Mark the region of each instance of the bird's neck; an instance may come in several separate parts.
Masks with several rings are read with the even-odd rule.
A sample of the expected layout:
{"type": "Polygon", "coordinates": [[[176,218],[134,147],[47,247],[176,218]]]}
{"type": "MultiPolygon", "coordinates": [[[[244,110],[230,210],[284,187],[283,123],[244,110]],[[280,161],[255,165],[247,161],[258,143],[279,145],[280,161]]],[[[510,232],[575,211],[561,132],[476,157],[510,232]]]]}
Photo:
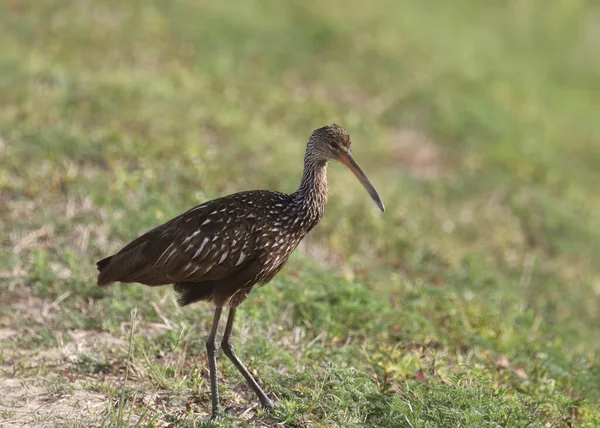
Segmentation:
{"type": "Polygon", "coordinates": [[[293,195],[300,207],[303,214],[312,217],[317,221],[322,217],[324,211],[324,207],[327,201],[328,193],[327,177],[326,173],[327,161],[315,160],[308,153],[306,154],[302,179],[297,191],[293,195]]]}

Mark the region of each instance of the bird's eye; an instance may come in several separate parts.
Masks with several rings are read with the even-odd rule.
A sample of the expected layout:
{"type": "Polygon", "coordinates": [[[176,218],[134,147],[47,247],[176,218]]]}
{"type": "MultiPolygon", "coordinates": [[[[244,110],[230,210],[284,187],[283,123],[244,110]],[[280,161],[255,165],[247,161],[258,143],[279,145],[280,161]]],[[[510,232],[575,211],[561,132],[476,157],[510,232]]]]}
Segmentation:
{"type": "Polygon", "coordinates": [[[338,147],[337,143],[333,142],[330,142],[329,144],[330,148],[335,149],[339,148],[338,147]]]}

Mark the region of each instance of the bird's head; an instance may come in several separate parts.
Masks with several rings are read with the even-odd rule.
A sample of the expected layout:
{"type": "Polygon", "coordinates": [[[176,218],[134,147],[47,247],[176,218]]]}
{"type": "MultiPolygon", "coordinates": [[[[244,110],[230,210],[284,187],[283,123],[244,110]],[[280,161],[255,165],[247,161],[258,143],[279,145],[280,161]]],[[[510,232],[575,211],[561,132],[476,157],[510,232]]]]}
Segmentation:
{"type": "Polygon", "coordinates": [[[308,145],[308,152],[316,161],[323,161],[336,160],[348,167],[355,175],[381,210],[385,211],[384,204],[373,186],[354,158],[351,151],[351,139],[349,133],[337,123],[314,130],[311,136],[308,145]]]}

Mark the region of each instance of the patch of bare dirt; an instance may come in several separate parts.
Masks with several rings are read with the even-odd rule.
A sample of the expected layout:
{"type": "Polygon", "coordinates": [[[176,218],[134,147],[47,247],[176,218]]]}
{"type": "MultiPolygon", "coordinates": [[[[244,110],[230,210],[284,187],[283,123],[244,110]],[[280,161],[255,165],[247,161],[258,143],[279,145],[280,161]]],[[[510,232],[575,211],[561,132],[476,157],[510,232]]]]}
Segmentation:
{"type": "Polygon", "coordinates": [[[437,143],[432,140],[426,133],[418,129],[406,128],[401,128],[396,131],[393,137],[393,144],[395,152],[395,159],[416,178],[424,180],[431,180],[436,179],[443,175],[446,169],[441,157],[440,149],[437,143]]]}
{"type": "MultiPolygon", "coordinates": [[[[119,348],[125,347],[124,341],[107,333],[90,330],[69,330],[65,332],[69,340],[62,340],[63,335],[56,335],[59,342],[58,347],[49,348],[39,352],[22,350],[14,347],[10,355],[5,355],[5,364],[0,367],[0,427],[32,426],[39,427],[54,426],[58,423],[73,423],[84,426],[98,420],[108,405],[106,394],[85,388],[88,377],[72,373],[74,365],[81,354],[95,354],[94,350],[100,347],[119,348]]],[[[10,328],[1,328],[0,333],[0,340],[12,340],[22,333],[10,328]]]]}
{"type": "Polygon", "coordinates": [[[0,340],[6,340],[17,335],[18,334],[17,330],[10,328],[0,328],[0,340]]]}
{"type": "Polygon", "coordinates": [[[48,379],[43,384],[37,379],[9,378],[2,376],[0,370],[0,427],[49,427],[61,422],[80,422],[85,423],[94,414],[98,415],[103,411],[107,404],[105,395],[86,390],[78,382],[70,384],[68,390],[63,391],[52,388],[52,380],[48,379]]]}
{"type": "Polygon", "coordinates": [[[79,354],[89,352],[94,349],[105,347],[116,349],[116,348],[125,349],[127,345],[125,341],[108,333],[99,331],[89,330],[70,330],[68,333],[70,339],[67,344],[61,344],[61,351],[64,356],[70,359],[79,354]]]}

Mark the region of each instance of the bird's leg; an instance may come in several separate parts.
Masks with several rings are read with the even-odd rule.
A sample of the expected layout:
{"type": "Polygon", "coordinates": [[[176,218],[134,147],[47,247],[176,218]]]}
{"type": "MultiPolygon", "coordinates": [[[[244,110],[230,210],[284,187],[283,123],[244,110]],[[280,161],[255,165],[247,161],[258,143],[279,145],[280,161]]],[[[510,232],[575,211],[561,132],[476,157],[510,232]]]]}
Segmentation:
{"type": "Polygon", "coordinates": [[[273,402],[271,401],[263,390],[235,353],[230,341],[230,337],[234,322],[236,311],[236,307],[231,307],[229,313],[225,330],[221,344],[223,351],[241,373],[258,396],[262,405],[267,408],[273,408],[273,402]]]}
{"type": "Polygon", "coordinates": [[[211,395],[212,405],[212,411],[211,418],[215,418],[217,414],[219,405],[218,381],[217,377],[216,354],[217,349],[216,339],[216,335],[222,310],[222,307],[216,307],[213,322],[210,333],[207,339],[206,344],[210,376],[211,395]]]}

